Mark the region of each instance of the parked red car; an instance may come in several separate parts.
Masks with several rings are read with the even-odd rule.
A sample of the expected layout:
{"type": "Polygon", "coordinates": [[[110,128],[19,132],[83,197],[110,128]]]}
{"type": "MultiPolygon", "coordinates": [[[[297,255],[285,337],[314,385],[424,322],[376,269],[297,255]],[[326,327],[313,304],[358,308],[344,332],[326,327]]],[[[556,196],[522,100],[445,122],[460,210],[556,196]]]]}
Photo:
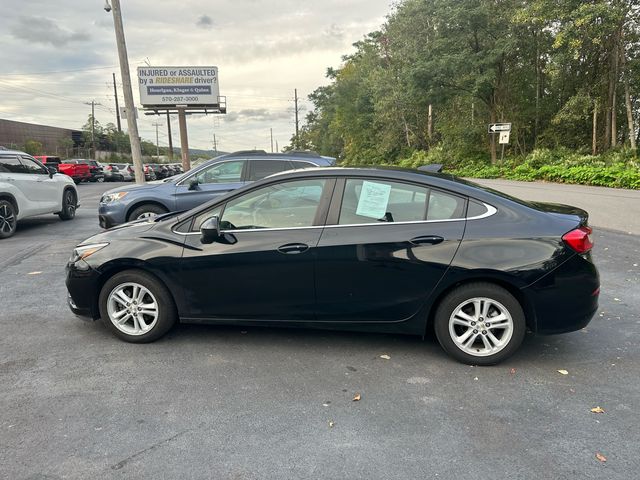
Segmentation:
{"type": "Polygon", "coordinates": [[[56,156],[48,156],[37,156],[33,157],[40,161],[48,167],[54,167],[59,172],[67,175],[72,178],[75,183],[78,184],[83,181],[89,181],[91,177],[90,169],[89,165],[77,163],[67,163],[56,156]]]}

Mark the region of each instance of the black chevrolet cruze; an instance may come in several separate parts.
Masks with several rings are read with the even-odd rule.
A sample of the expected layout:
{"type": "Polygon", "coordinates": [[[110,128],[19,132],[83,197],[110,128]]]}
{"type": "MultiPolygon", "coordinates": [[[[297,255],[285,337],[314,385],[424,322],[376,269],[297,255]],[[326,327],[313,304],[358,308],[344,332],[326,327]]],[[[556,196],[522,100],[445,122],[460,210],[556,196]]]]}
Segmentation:
{"type": "Polygon", "coordinates": [[[597,308],[600,281],[590,253],[592,245],[586,211],[563,205],[524,202],[448,175],[395,169],[321,168],[276,174],[189,211],[133,222],[96,235],[76,247],[67,267],[68,303],[76,315],[102,320],[117,337],[130,342],[149,342],[162,337],[177,321],[218,324],[285,325],[423,335],[432,325],[442,347],[459,361],[481,365],[496,364],[511,355],[520,345],[527,329],[544,334],[574,331],[587,325],[597,308]]]}

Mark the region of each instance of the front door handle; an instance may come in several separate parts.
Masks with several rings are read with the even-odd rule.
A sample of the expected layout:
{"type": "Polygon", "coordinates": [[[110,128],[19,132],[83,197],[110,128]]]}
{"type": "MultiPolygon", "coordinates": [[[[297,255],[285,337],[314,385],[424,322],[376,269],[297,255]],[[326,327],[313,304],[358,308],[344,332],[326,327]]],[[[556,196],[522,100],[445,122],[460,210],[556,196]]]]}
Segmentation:
{"type": "Polygon", "coordinates": [[[414,237],[409,241],[414,245],[435,245],[440,243],[444,241],[444,238],[439,236],[420,236],[418,237],[414,237]]]}
{"type": "Polygon", "coordinates": [[[297,254],[302,253],[308,250],[309,246],[305,244],[299,243],[291,243],[293,244],[288,244],[280,246],[277,250],[281,253],[286,254],[297,254]]]}

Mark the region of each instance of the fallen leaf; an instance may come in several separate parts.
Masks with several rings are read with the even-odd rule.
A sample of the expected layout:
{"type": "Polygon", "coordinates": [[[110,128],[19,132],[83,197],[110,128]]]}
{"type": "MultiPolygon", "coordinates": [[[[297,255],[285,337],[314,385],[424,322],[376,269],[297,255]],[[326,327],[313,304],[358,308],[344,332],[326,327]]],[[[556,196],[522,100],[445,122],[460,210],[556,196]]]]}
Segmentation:
{"type": "Polygon", "coordinates": [[[607,458],[603,455],[600,453],[596,453],[595,455],[596,459],[603,463],[605,463],[607,460],[607,458]]]}
{"type": "Polygon", "coordinates": [[[389,360],[391,357],[389,355],[383,354],[384,355],[380,355],[380,358],[387,360],[389,360]]]}
{"type": "Polygon", "coordinates": [[[557,370],[557,372],[563,375],[568,375],[569,372],[567,370],[561,369],[559,370],[557,370]]]}
{"type": "Polygon", "coordinates": [[[41,271],[36,271],[32,272],[29,272],[28,275],[38,275],[42,273],[41,271]]]}
{"type": "Polygon", "coordinates": [[[605,413],[605,410],[599,406],[592,408],[589,410],[593,413],[599,414],[600,413],[605,413]]]}
{"type": "Polygon", "coordinates": [[[515,368],[511,368],[510,370],[510,374],[514,374],[516,373],[516,369],[515,368]]]}
{"type": "Polygon", "coordinates": [[[356,393],[355,396],[354,396],[352,401],[360,401],[361,399],[361,395],[358,393],[356,393]]]}
{"type": "Polygon", "coordinates": [[[333,428],[334,424],[334,423],[333,421],[329,421],[328,424],[330,428],[333,428]]]}

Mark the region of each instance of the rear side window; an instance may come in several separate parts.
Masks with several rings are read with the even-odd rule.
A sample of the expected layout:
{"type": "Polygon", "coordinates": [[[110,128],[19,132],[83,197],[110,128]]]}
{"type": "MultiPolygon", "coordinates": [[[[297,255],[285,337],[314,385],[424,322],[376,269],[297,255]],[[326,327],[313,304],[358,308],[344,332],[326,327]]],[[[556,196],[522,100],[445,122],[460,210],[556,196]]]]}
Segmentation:
{"type": "Polygon", "coordinates": [[[290,163],[288,161],[278,160],[255,160],[250,162],[250,169],[249,180],[253,181],[261,179],[273,174],[291,169],[290,163]]]}
{"type": "Polygon", "coordinates": [[[338,223],[342,225],[364,224],[380,222],[406,222],[427,220],[431,221],[463,219],[465,215],[465,199],[453,194],[421,186],[375,179],[366,180],[356,179],[347,179],[338,223]]]}
{"type": "Polygon", "coordinates": [[[447,220],[464,218],[464,214],[465,200],[461,197],[440,191],[436,190],[431,190],[429,200],[427,220],[447,220]]]}
{"type": "Polygon", "coordinates": [[[469,203],[467,215],[467,218],[472,218],[480,216],[486,214],[488,210],[485,204],[474,200],[470,200],[469,203]]]}
{"type": "Polygon", "coordinates": [[[291,161],[291,163],[294,169],[299,169],[312,168],[316,167],[316,165],[308,162],[300,161],[291,161]]]}
{"type": "Polygon", "coordinates": [[[425,220],[429,190],[424,187],[375,179],[368,180],[356,179],[347,179],[338,223],[343,225],[382,222],[420,221],[425,220]]]}
{"type": "Polygon", "coordinates": [[[0,156],[0,173],[26,173],[24,167],[16,156],[0,156]]]}

